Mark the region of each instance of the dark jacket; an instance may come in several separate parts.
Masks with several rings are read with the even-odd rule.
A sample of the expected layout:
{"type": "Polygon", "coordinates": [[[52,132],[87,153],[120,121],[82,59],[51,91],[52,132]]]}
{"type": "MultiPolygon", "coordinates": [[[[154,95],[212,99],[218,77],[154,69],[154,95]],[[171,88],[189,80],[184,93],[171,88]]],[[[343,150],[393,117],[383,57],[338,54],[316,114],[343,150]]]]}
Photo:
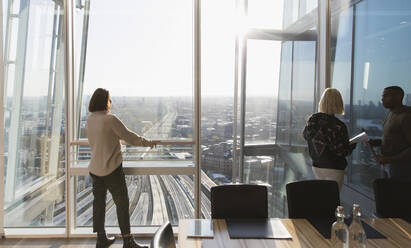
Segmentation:
{"type": "Polygon", "coordinates": [[[303,133],[304,139],[308,142],[309,153],[312,159],[314,167],[334,169],[344,170],[346,168],[347,164],[345,157],[350,154],[355,147],[355,145],[350,145],[347,128],[344,123],[333,115],[329,115],[324,113],[314,113],[309,119],[303,133]]]}
{"type": "Polygon", "coordinates": [[[388,115],[383,124],[383,128],[382,143],[381,151],[383,155],[391,157],[392,163],[394,165],[407,165],[411,163],[411,107],[407,106],[402,106],[392,110],[388,115]]]}

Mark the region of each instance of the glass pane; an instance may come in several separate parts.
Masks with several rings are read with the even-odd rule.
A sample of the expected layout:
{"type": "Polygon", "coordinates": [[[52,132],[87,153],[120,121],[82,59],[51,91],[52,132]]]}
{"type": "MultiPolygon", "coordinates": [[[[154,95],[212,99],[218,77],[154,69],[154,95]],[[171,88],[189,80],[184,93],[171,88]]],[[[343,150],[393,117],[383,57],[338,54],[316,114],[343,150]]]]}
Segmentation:
{"type": "MultiPolygon", "coordinates": [[[[350,135],[351,124],[350,119],[351,115],[350,113],[351,109],[350,100],[351,88],[352,44],[352,38],[353,8],[349,8],[335,15],[331,20],[331,87],[339,90],[343,99],[345,112],[344,115],[339,116],[341,120],[345,123],[349,130],[350,135]]],[[[344,179],[346,182],[349,177],[349,168],[344,172],[347,175],[344,179]]]]}
{"type": "Polygon", "coordinates": [[[298,20],[299,8],[299,0],[286,0],[288,1],[284,1],[284,13],[283,24],[284,30],[298,20]]]}
{"type": "Polygon", "coordinates": [[[278,103],[277,126],[277,132],[276,143],[279,144],[290,145],[290,137],[291,99],[291,89],[292,67],[292,50],[293,42],[289,41],[282,43],[281,54],[280,70],[279,85],[278,103]]]}
{"type": "MultiPolygon", "coordinates": [[[[382,136],[382,124],[387,112],[380,101],[382,92],[385,87],[395,85],[402,87],[406,94],[404,103],[409,104],[411,89],[411,74],[410,70],[411,58],[409,53],[403,52],[411,48],[411,28],[409,24],[411,20],[411,2],[401,0],[389,1],[363,1],[357,4],[355,14],[354,66],[353,97],[353,132],[357,133],[365,128],[374,139],[382,136]]],[[[351,184],[361,188],[368,196],[372,197],[372,182],[380,176],[380,166],[371,158],[369,148],[361,143],[353,153],[351,179],[351,184]]]]}
{"type": "MultiPolygon", "coordinates": [[[[202,183],[202,187],[209,188],[214,185],[228,183],[232,181],[233,171],[233,159],[234,153],[233,149],[234,137],[234,105],[235,47],[235,31],[237,26],[236,17],[235,0],[220,1],[218,0],[211,0],[209,1],[202,1],[202,31],[201,35],[202,49],[202,93],[201,128],[201,143],[202,147],[201,156],[201,168],[203,172],[202,183]]],[[[211,214],[203,212],[203,216],[211,214]]]]}
{"type": "Polygon", "coordinates": [[[270,184],[272,181],[273,172],[272,168],[276,165],[274,156],[246,156],[246,158],[244,161],[244,171],[245,177],[244,181],[247,183],[256,184],[270,184]]]}
{"type": "MultiPolygon", "coordinates": [[[[250,152],[257,155],[245,156],[244,169],[246,182],[269,185],[269,213],[271,217],[287,217],[287,211],[285,185],[290,181],[311,179],[314,177],[311,167],[311,160],[306,151],[306,143],[302,136],[302,131],[306,123],[307,118],[314,112],[314,106],[316,78],[316,63],[317,32],[316,13],[303,17],[298,17],[299,11],[303,7],[301,1],[284,1],[284,26],[293,25],[293,29],[300,35],[295,36],[295,40],[282,42],[277,45],[281,48],[281,57],[272,51],[263,55],[259,54],[259,59],[264,61],[258,65],[263,68],[267,62],[263,59],[268,56],[275,60],[276,55],[281,59],[278,64],[279,76],[277,123],[277,130],[276,145],[272,147],[255,146],[250,152]],[[303,26],[296,22],[300,18],[306,18],[303,26]]],[[[261,89],[266,89],[260,85],[261,80],[256,80],[250,86],[261,89]]],[[[317,5],[313,4],[310,8],[307,4],[304,12],[308,12],[317,5]]],[[[251,65],[253,57],[247,59],[247,64],[251,65]]],[[[247,98],[247,114],[251,112],[248,108],[250,103],[247,98]]],[[[261,41],[253,42],[264,48],[261,41]]],[[[247,91],[249,86],[247,82],[247,91]]]]}
{"type": "Polygon", "coordinates": [[[283,25],[284,0],[249,0],[247,5],[248,9],[247,17],[248,25],[251,28],[280,29],[282,29],[283,25]]]}
{"type": "Polygon", "coordinates": [[[306,146],[306,141],[303,139],[302,132],[307,120],[314,110],[314,99],[316,62],[316,41],[294,41],[293,62],[293,73],[292,96],[292,101],[291,116],[292,120],[291,127],[291,144],[299,146],[302,145],[306,146]]]}
{"type": "Polygon", "coordinates": [[[20,7],[12,6],[13,12],[5,15],[19,14],[18,17],[7,19],[5,25],[9,25],[9,33],[5,32],[5,60],[10,63],[5,64],[5,85],[6,89],[5,108],[5,200],[4,213],[5,227],[22,227],[65,226],[65,160],[64,77],[64,62],[63,7],[55,1],[33,0],[14,3],[20,7]]]}
{"type": "Polygon", "coordinates": [[[339,90],[345,104],[345,118],[349,118],[350,114],[349,112],[350,108],[351,69],[352,49],[352,33],[353,11],[352,7],[341,12],[332,19],[331,24],[331,48],[332,54],[331,75],[331,86],[339,90]]]}
{"type": "Polygon", "coordinates": [[[279,76],[281,47],[281,42],[277,41],[249,40],[247,47],[247,64],[246,97],[246,107],[245,140],[246,144],[257,143],[275,143],[276,124],[278,83],[279,76]]]}
{"type": "MultiPolygon", "coordinates": [[[[109,90],[113,100],[112,113],[116,114],[131,130],[151,139],[161,139],[192,138],[193,101],[192,96],[192,55],[193,48],[192,1],[187,0],[176,3],[172,1],[152,1],[148,0],[140,1],[126,0],[117,5],[108,0],[91,1],[90,12],[90,22],[88,30],[87,53],[85,64],[85,76],[84,83],[80,129],[80,137],[85,138],[84,128],[86,119],[89,99],[96,88],[105,88],[109,90]]],[[[77,28],[83,28],[80,24],[77,28]]]]}
{"type": "Polygon", "coordinates": [[[312,11],[316,11],[316,9],[318,5],[318,0],[300,0],[299,12],[299,16],[301,17],[311,12],[312,11]]]}
{"type": "MultiPolygon", "coordinates": [[[[129,200],[129,204],[130,222],[131,226],[161,225],[167,221],[174,225],[178,225],[178,219],[185,219],[194,218],[194,184],[192,176],[182,175],[142,175],[140,176],[126,176],[126,181],[129,200]]],[[[76,177],[77,185],[76,200],[77,208],[76,219],[77,227],[91,227],[93,224],[93,204],[92,181],[90,177],[76,177]]],[[[105,226],[118,227],[116,207],[110,193],[108,191],[106,201],[106,213],[105,226]]],[[[209,188],[202,192],[202,208],[203,218],[210,218],[209,188]]]]}

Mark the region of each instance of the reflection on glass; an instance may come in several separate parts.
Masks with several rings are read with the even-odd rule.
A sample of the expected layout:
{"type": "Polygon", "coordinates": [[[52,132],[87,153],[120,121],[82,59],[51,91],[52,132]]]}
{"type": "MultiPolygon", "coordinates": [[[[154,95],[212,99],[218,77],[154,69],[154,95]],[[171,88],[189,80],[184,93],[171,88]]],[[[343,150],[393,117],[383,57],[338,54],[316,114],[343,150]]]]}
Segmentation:
{"type": "Polygon", "coordinates": [[[5,46],[5,85],[6,93],[4,114],[5,120],[5,200],[4,213],[5,227],[65,226],[65,160],[64,137],[65,133],[64,106],[64,50],[63,27],[63,9],[62,2],[38,0],[32,1],[8,1],[14,5],[9,8],[3,7],[8,17],[4,24],[9,28],[4,34],[5,46]],[[55,221],[58,214],[59,220],[55,221]],[[17,17],[12,16],[17,13],[17,17]]]}
{"type": "MultiPolygon", "coordinates": [[[[331,87],[339,90],[343,99],[345,111],[344,115],[340,116],[341,119],[346,125],[349,131],[351,129],[350,114],[351,109],[350,100],[351,88],[352,44],[352,34],[353,12],[353,8],[349,8],[342,11],[336,15],[331,19],[331,87]]],[[[349,177],[349,168],[345,172],[346,176],[343,180],[347,180],[349,177]]]]}
{"type": "Polygon", "coordinates": [[[271,156],[247,156],[244,162],[244,171],[245,177],[244,181],[247,183],[256,184],[270,184],[272,176],[272,172],[276,172],[272,169],[275,165],[275,158],[271,156]]]}
{"type": "Polygon", "coordinates": [[[290,130],[291,98],[291,89],[292,67],[292,50],[293,42],[289,41],[287,42],[282,42],[280,71],[279,86],[278,103],[277,126],[277,131],[276,144],[283,144],[287,145],[290,144],[290,130]]]}
{"type": "Polygon", "coordinates": [[[316,41],[294,41],[293,62],[293,69],[292,100],[291,117],[292,121],[291,126],[291,145],[306,145],[306,141],[302,138],[302,131],[309,117],[314,112],[314,93],[316,76],[316,41]]]}
{"type": "Polygon", "coordinates": [[[353,8],[349,8],[336,15],[331,21],[331,86],[339,90],[345,104],[345,118],[349,118],[350,114],[350,101],[351,77],[352,43],[352,32],[353,12],[353,8]]]}
{"type": "MultiPolygon", "coordinates": [[[[411,50],[411,28],[409,24],[411,20],[411,2],[397,0],[389,2],[379,1],[362,1],[356,5],[354,52],[353,104],[352,108],[353,114],[352,124],[354,133],[358,133],[364,128],[372,138],[380,138],[382,133],[382,123],[385,118],[387,111],[382,105],[380,100],[383,89],[388,86],[397,85],[403,88],[406,94],[404,103],[409,104],[411,89],[411,75],[410,71],[411,57],[405,51],[411,50]]],[[[351,184],[362,188],[368,195],[372,196],[372,182],[380,176],[380,167],[372,158],[368,147],[361,143],[352,155],[352,163],[351,184]]]]}

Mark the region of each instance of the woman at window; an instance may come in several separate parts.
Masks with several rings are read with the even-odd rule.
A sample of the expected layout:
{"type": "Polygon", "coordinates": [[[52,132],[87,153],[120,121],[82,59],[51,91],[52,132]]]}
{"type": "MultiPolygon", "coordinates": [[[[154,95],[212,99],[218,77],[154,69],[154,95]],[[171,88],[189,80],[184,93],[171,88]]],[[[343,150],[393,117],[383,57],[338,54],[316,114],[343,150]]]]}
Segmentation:
{"type": "Polygon", "coordinates": [[[123,248],[131,248],[142,247],[135,242],[130,232],[129,205],[128,191],[122,166],[122,157],[120,140],[124,140],[129,144],[136,146],[154,147],[156,143],[146,139],[129,130],[116,116],[110,113],[111,105],[112,101],[108,90],[99,88],[94,92],[89,104],[89,112],[92,113],[88,116],[86,132],[89,144],[91,148],[91,159],[88,167],[93,184],[93,232],[97,232],[97,242],[96,247],[109,247],[114,241],[114,237],[107,237],[104,226],[105,222],[106,196],[108,189],[111,194],[116,207],[118,221],[123,239],[123,248]]]}
{"type": "Polygon", "coordinates": [[[319,103],[319,112],[312,115],[309,119],[303,131],[303,135],[308,144],[309,153],[312,160],[313,171],[317,179],[328,180],[333,180],[337,182],[340,190],[342,186],[344,175],[344,171],[347,165],[345,157],[351,154],[356,145],[357,144],[350,144],[346,125],[334,115],[337,114],[344,114],[344,104],[340,93],[337,89],[327,88],[324,92],[319,103]]]}

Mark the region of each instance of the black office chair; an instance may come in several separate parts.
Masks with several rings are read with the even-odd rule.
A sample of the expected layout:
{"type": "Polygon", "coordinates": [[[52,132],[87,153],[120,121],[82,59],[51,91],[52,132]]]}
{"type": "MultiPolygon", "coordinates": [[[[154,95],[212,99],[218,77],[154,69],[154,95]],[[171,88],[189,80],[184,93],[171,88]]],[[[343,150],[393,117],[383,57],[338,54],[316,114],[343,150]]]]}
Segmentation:
{"type": "Polygon", "coordinates": [[[410,181],[398,181],[390,179],[376,179],[373,184],[374,190],[375,199],[376,207],[376,213],[378,217],[385,218],[403,218],[411,221],[411,199],[410,195],[411,183],[410,181]]]}
{"type": "Polygon", "coordinates": [[[213,219],[253,219],[268,218],[268,210],[267,187],[261,185],[239,184],[234,184],[228,185],[215,186],[211,188],[211,214],[213,219]]]}
{"type": "Polygon", "coordinates": [[[338,205],[340,205],[339,192],[337,181],[323,180],[307,180],[305,181],[300,181],[288,183],[286,186],[286,191],[287,197],[289,218],[318,218],[331,219],[335,218],[335,211],[338,205]]]}
{"type": "Polygon", "coordinates": [[[150,247],[151,248],[176,248],[174,236],[171,224],[167,222],[159,228],[156,232],[151,242],[150,247]]]}

